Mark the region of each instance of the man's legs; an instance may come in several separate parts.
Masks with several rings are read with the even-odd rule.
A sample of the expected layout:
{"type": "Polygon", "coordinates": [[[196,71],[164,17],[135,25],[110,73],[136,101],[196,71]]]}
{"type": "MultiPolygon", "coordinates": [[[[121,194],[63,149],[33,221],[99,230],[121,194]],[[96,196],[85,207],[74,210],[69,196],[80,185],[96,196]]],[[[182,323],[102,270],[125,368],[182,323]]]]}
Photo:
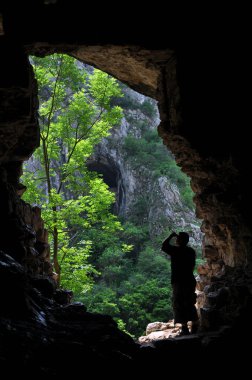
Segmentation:
{"type": "Polygon", "coordinates": [[[194,320],[193,322],[192,320],[191,333],[192,334],[196,334],[198,332],[199,326],[199,320],[194,320]]]}
{"type": "Polygon", "coordinates": [[[187,322],[183,322],[185,323],[182,323],[181,331],[180,335],[188,335],[190,333],[187,325],[187,322]]]}

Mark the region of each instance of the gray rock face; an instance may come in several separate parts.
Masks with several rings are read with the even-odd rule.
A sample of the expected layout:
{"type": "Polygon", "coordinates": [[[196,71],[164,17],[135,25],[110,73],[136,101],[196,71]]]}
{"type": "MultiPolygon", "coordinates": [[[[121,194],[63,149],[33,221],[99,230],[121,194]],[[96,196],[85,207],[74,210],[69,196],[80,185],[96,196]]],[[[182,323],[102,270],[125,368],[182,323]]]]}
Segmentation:
{"type": "MultiPolygon", "coordinates": [[[[176,184],[167,175],[157,176],[150,167],[147,157],[146,162],[138,164],[134,163],[135,158],[130,156],[124,149],[125,139],[130,136],[136,139],[141,139],[143,135],[144,131],[154,131],[160,123],[159,114],[156,101],[139,94],[128,88],[124,88],[124,94],[133,106],[124,107],[124,116],[120,126],[113,128],[109,137],[104,139],[96,148],[95,152],[89,162],[89,167],[103,174],[104,179],[111,188],[108,179],[108,172],[114,172],[115,182],[112,189],[116,194],[116,200],[115,211],[122,217],[126,219],[134,214],[136,205],[141,202],[143,210],[139,218],[143,218],[143,223],[148,223],[150,236],[154,237],[165,231],[168,233],[173,230],[184,229],[190,233],[191,237],[190,243],[195,246],[201,245],[202,235],[199,225],[199,220],[196,219],[194,212],[187,207],[183,203],[180,192],[176,184]],[[155,111],[151,116],[147,115],[143,111],[143,102],[149,102],[155,111]]],[[[151,152],[149,157],[152,158],[151,152]]]]}

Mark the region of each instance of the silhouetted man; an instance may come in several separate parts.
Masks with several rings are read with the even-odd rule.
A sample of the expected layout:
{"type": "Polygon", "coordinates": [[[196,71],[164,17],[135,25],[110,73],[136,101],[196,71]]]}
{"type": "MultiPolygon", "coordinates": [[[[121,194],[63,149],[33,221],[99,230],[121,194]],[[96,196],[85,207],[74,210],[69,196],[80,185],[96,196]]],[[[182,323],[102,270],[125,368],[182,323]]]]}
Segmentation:
{"type": "Polygon", "coordinates": [[[171,257],[171,283],[173,291],[173,301],[174,323],[182,323],[182,328],[181,335],[185,335],[189,334],[187,323],[188,321],[192,321],[192,333],[196,332],[197,328],[198,315],[195,307],[196,297],[195,291],[196,281],[193,273],[195,265],[196,254],[192,248],[187,246],[189,239],[189,235],[185,232],[181,232],[177,235],[174,231],[162,244],[162,250],[171,257]],[[171,245],[170,242],[173,237],[176,237],[176,245],[171,245]]]}

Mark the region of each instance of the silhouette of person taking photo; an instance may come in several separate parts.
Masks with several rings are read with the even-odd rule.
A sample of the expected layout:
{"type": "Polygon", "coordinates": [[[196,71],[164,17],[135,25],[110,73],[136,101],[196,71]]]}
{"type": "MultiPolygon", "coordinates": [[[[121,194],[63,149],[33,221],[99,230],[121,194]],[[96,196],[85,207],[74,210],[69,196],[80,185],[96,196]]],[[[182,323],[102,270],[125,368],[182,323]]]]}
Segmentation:
{"type": "Polygon", "coordinates": [[[189,235],[185,232],[179,232],[179,235],[174,232],[162,243],[162,250],[171,257],[171,282],[173,293],[172,302],[174,317],[174,323],[181,323],[182,327],[180,335],[189,335],[189,330],[187,324],[188,321],[192,321],[192,326],[191,333],[196,333],[198,326],[198,317],[195,305],[196,301],[196,296],[195,291],[196,281],[193,273],[195,266],[196,254],[193,248],[187,246],[189,239],[189,235]],[[170,241],[176,236],[176,245],[170,244],[170,241]]]}

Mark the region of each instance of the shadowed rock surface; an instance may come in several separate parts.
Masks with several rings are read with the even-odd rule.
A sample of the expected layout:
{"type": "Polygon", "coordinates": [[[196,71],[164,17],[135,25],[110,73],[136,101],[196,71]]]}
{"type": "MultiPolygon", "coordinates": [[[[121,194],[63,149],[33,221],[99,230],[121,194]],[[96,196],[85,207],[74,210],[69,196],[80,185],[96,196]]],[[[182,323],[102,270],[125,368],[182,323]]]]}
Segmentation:
{"type": "MultiPolygon", "coordinates": [[[[251,168],[249,131],[245,110],[250,109],[246,96],[249,73],[245,53],[249,49],[244,37],[249,33],[239,34],[236,27],[229,33],[229,26],[222,19],[220,31],[216,21],[211,19],[211,28],[203,22],[194,34],[191,19],[189,29],[181,22],[172,27],[172,14],[154,6],[146,17],[130,8],[124,9],[124,18],[130,20],[130,27],[122,27],[122,17],[111,17],[110,8],[101,6],[102,19],[95,27],[85,20],[85,15],[71,2],[48,4],[42,1],[29,6],[21,2],[17,8],[11,3],[3,8],[0,42],[1,52],[1,84],[0,154],[1,172],[0,201],[0,249],[6,253],[1,254],[1,330],[0,353],[1,367],[9,372],[70,374],[86,361],[98,363],[108,359],[108,371],[115,362],[126,363],[133,361],[146,369],[146,363],[156,363],[159,369],[167,369],[167,364],[176,365],[177,374],[194,370],[197,363],[188,359],[188,353],[193,352],[198,361],[210,372],[215,372],[219,359],[225,354],[229,361],[222,366],[223,373],[227,367],[239,368],[240,376],[249,363],[245,346],[250,342],[252,309],[251,292],[252,281],[251,260],[252,243],[250,174],[251,168]],[[39,143],[37,112],[38,105],[36,84],[28,59],[28,54],[46,55],[52,52],[64,52],[79,58],[108,72],[137,90],[158,100],[161,122],[159,133],[176,158],[177,162],[190,177],[195,196],[197,216],[203,220],[202,230],[205,234],[204,250],[207,261],[201,284],[206,300],[201,310],[203,335],[158,341],[154,345],[141,348],[117,329],[110,318],[87,314],[82,305],[60,306],[54,299],[53,275],[47,255],[46,231],[27,219],[31,214],[19,199],[20,189],[19,182],[22,161],[28,158],[39,143]],[[177,36],[180,27],[183,31],[182,39],[177,36]],[[237,359],[237,350],[242,357],[242,362],[237,359]],[[245,326],[246,332],[241,332],[241,326],[245,326]]],[[[86,15],[91,7],[87,4],[86,15]]]]}

